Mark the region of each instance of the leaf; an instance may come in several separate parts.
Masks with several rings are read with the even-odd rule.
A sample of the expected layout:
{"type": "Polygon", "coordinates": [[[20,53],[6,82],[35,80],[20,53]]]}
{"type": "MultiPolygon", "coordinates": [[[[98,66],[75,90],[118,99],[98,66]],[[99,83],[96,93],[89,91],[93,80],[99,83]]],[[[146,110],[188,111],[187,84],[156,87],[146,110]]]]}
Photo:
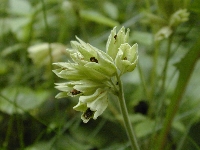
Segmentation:
{"type": "Polygon", "coordinates": [[[131,42],[133,39],[133,41],[138,43],[141,44],[145,45],[150,46],[152,45],[152,41],[153,37],[152,34],[148,33],[149,32],[134,31],[132,35],[131,33],[131,40],[130,38],[131,42]]]}
{"type": "Polygon", "coordinates": [[[147,119],[143,121],[142,122],[137,124],[135,127],[135,131],[138,138],[141,138],[146,136],[152,133],[153,132],[154,132],[153,128],[155,127],[155,121],[148,119],[147,119]]]}
{"type": "Polygon", "coordinates": [[[9,46],[2,50],[1,55],[1,56],[5,57],[9,55],[20,51],[20,50],[25,48],[25,44],[19,43],[11,46],[9,46]]]}
{"type": "Polygon", "coordinates": [[[10,12],[14,14],[14,15],[18,14],[19,15],[28,15],[26,14],[30,13],[31,7],[30,3],[28,1],[24,0],[17,0],[19,1],[13,0],[9,0],[10,8],[10,12]]]}
{"type": "Polygon", "coordinates": [[[143,121],[147,119],[144,115],[140,114],[130,114],[129,117],[132,123],[135,123],[143,121]]]}
{"type": "Polygon", "coordinates": [[[106,25],[112,27],[119,25],[119,23],[107,17],[96,11],[92,10],[81,10],[80,12],[80,16],[84,19],[95,22],[97,23],[106,25]]]}
{"type": "Polygon", "coordinates": [[[180,132],[184,133],[186,130],[185,126],[184,125],[184,124],[179,121],[174,121],[172,124],[173,128],[180,132]]]}
{"type": "Polygon", "coordinates": [[[167,112],[164,123],[163,128],[159,136],[159,140],[157,143],[157,147],[158,149],[162,148],[165,143],[167,136],[170,130],[171,125],[178,109],[180,102],[183,96],[188,83],[192,73],[196,64],[199,59],[200,55],[200,36],[199,38],[193,46],[186,54],[181,60],[180,62],[179,62],[175,65],[177,68],[179,72],[179,75],[175,90],[174,91],[173,96],[172,94],[171,102],[167,110],[167,112]]]}
{"type": "Polygon", "coordinates": [[[52,148],[52,142],[39,142],[29,147],[25,148],[25,150],[38,150],[42,149],[43,150],[47,150],[51,149],[52,150],[57,150],[54,148],[52,148]]]}
{"type": "Polygon", "coordinates": [[[54,150],[79,150],[79,149],[83,150],[87,150],[92,148],[92,146],[85,144],[87,143],[82,143],[77,141],[72,137],[71,137],[68,135],[64,135],[57,137],[55,141],[55,138],[53,138],[50,140],[46,142],[39,142],[35,144],[33,144],[33,145],[26,148],[25,150],[51,150],[49,149],[54,150]]]}
{"type": "Polygon", "coordinates": [[[192,12],[200,13],[200,1],[198,0],[193,0],[193,2],[191,4],[190,10],[194,11],[192,12]]]}
{"type": "Polygon", "coordinates": [[[12,114],[18,113],[21,114],[25,112],[26,111],[36,108],[46,100],[48,96],[48,92],[44,91],[34,91],[27,87],[7,87],[9,88],[5,88],[1,93],[0,102],[0,110],[3,112],[11,115],[12,114]]]}
{"type": "Polygon", "coordinates": [[[117,19],[118,17],[118,12],[119,14],[117,6],[114,4],[110,2],[106,1],[105,1],[103,5],[103,10],[104,8],[105,13],[107,13],[107,15],[114,19],[117,19]]]}

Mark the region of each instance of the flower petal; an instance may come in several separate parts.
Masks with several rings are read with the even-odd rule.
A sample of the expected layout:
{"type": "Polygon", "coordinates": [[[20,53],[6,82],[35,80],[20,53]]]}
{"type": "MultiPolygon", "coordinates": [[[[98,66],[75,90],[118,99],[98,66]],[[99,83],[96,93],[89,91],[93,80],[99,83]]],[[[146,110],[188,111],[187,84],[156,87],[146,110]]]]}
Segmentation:
{"type": "Polygon", "coordinates": [[[97,119],[97,117],[101,115],[107,107],[108,105],[108,99],[107,92],[105,91],[99,95],[95,100],[87,103],[87,107],[88,107],[93,111],[95,112],[93,118],[93,119],[97,119]]]}
{"type": "Polygon", "coordinates": [[[133,71],[136,66],[138,58],[138,45],[136,44],[135,43],[132,47],[127,43],[120,45],[119,51],[116,57],[115,62],[115,63],[117,67],[121,72],[121,74],[125,74],[124,73],[133,71]]]}
{"type": "Polygon", "coordinates": [[[114,60],[118,52],[118,47],[119,49],[120,45],[128,42],[129,35],[129,31],[130,31],[128,28],[126,34],[125,32],[125,28],[123,27],[119,30],[117,34],[116,33],[116,27],[114,27],[109,36],[106,46],[106,50],[107,54],[111,56],[113,60],[114,60]]]}
{"type": "Polygon", "coordinates": [[[92,119],[97,119],[98,115],[99,117],[107,107],[108,105],[108,100],[107,91],[103,89],[99,88],[91,95],[87,96],[80,96],[79,101],[79,103],[75,106],[73,107],[75,110],[84,112],[82,116],[82,120],[85,122],[89,121],[90,117],[94,118],[92,119]],[[85,116],[84,113],[88,111],[90,112],[90,116],[85,116]],[[86,108],[87,105],[87,110],[86,108]],[[89,107],[89,111],[88,109],[89,107]]]}

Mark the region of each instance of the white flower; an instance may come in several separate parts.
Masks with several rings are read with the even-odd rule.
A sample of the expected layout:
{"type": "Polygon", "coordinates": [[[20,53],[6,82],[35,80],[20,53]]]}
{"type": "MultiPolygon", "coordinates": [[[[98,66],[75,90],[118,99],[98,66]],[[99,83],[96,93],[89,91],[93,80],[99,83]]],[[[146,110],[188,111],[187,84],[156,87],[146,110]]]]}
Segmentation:
{"type": "Polygon", "coordinates": [[[123,26],[118,32],[117,34],[116,31],[116,27],[114,27],[109,36],[108,41],[107,39],[106,50],[107,54],[111,56],[114,61],[115,59],[115,58],[118,52],[118,48],[119,48],[121,44],[128,43],[129,37],[129,31],[131,30],[127,29],[127,31],[125,34],[125,29],[123,26]]]}
{"type": "Polygon", "coordinates": [[[123,74],[127,72],[130,72],[134,70],[137,64],[138,58],[138,45],[136,44],[135,43],[132,47],[127,43],[123,44],[121,44],[120,48],[119,46],[119,50],[116,57],[115,62],[115,63],[117,67],[121,72],[121,74],[123,74]]]}
{"type": "Polygon", "coordinates": [[[117,78],[119,70],[121,74],[132,71],[136,66],[138,58],[138,47],[136,43],[131,47],[128,43],[129,29],[126,34],[123,26],[116,35],[116,27],[112,30],[107,43],[106,49],[107,53],[104,52],[77,38],[78,41],[72,41],[71,43],[72,49],[67,49],[67,53],[71,56],[73,62],[58,62],[53,64],[59,66],[59,68],[52,71],[59,77],[70,81],[62,83],[56,83],[56,88],[62,92],[56,95],[56,98],[60,98],[70,96],[72,97],[79,96],[79,101],[77,105],[72,108],[83,113],[81,117],[84,123],[87,123],[91,118],[95,119],[102,114],[107,107],[108,103],[108,94],[110,93],[114,94],[118,93],[119,87],[117,83],[117,78]]]}
{"type": "Polygon", "coordinates": [[[108,103],[108,100],[107,91],[103,89],[99,88],[95,91],[95,93],[94,94],[87,96],[80,96],[79,101],[79,103],[75,106],[73,107],[75,110],[83,112],[82,116],[81,117],[84,123],[87,123],[91,118],[96,119],[97,119],[98,115],[99,117],[107,107],[108,103]]]}
{"type": "Polygon", "coordinates": [[[164,39],[169,38],[169,37],[173,32],[173,30],[168,26],[164,26],[166,27],[162,27],[155,35],[155,41],[160,41],[164,39]]]}
{"type": "Polygon", "coordinates": [[[33,63],[39,66],[49,65],[50,63],[50,59],[49,48],[51,48],[52,55],[51,53],[51,55],[53,62],[56,62],[61,60],[61,58],[66,51],[65,52],[66,47],[65,45],[58,43],[50,43],[52,44],[44,43],[39,43],[41,44],[34,45],[29,47],[28,49],[29,57],[32,59],[33,63]]]}
{"type": "Polygon", "coordinates": [[[189,12],[187,12],[187,9],[180,9],[173,14],[172,15],[170,19],[170,21],[169,25],[172,26],[178,26],[180,23],[188,21],[189,17],[189,12]]]}

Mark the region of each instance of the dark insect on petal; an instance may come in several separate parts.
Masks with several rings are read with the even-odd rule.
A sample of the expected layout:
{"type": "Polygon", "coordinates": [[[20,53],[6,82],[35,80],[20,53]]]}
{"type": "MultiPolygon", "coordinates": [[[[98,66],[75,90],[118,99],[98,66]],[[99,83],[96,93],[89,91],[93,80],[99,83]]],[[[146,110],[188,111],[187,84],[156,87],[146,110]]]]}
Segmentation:
{"type": "Polygon", "coordinates": [[[95,111],[91,111],[89,107],[84,113],[83,115],[85,119],[89,119],[93,116],[94,112],[95,111]]]}
{"type": "Polygon", "coordinates": [[[90,60],[91,62],[95,62],[98,63],[98,61],[95,57],[91,57],[90,60]]]}
{"type": "Polygon", "coordinates": [[[117,35],[114,35],[115,40],[114,43],[115,44],[117,39],[117,35]]]}
{"type": "Polygon", "coordinates": [[[81,92],[75,89],[74,88],[71,92],[72,95],[76,95],[81,93],[81,92]]]}
{"type": "Polygon", "coordinates": [[[127,60],[127,56],[126,58],[125,56],[123,60],[127,60]]]}
{"type": "Polygon", "coordinates": [[[114,36],[114,37],[116,41],[117,35],[114,36]]]}

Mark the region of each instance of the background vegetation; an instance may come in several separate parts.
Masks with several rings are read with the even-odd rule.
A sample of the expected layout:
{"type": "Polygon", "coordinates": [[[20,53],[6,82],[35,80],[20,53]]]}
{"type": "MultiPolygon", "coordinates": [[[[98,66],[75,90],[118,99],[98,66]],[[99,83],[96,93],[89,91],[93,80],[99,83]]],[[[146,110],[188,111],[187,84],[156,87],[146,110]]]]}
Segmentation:
{"type": "Polygon", "coordinates": [[[1,0],[0,5],[0,150],[8,150],[23,149],[30,150],[115,150],[130,150],[130,145],[123,124],[118,104],[114,98],[110,97],[109,106],[105,113],[96,120],[92,120],[86,124],[82,123],[79,112],[74,111],[72,107],[77,103],[77,99],[66,98],[58,100],[54,98],[58,91],[54,87],[54,82],[62,82],[52,72],[52,61],[68,61],[68,57],[63,49],[70,48],[70,41],[75,39],[75,35],[104,51],[106,42],[111,29],[115,26],[125,26],[131,29],[130,44],[139,43],[139,64],[134,72],[126,74],[123,80],[126,99],[131,121],[134,127],[141,149],[147,150],[162,147],[162,143],[166,144],[163,149],[190,150],[200,150],[200,144],[200,77],[200,65],[198,61],[200,54],[200,0],[194,0],[81,0],[1,0]],[[172,27],[169,22],[172,15],[180,9],[186,9],[190,13],[189,20],[172,27]],[[163,27],[167,27],[171,30],[163,34],[156,40],[157,35],[163,27]],[[48,52],[51,48],[52,55],[48,52]]]}

